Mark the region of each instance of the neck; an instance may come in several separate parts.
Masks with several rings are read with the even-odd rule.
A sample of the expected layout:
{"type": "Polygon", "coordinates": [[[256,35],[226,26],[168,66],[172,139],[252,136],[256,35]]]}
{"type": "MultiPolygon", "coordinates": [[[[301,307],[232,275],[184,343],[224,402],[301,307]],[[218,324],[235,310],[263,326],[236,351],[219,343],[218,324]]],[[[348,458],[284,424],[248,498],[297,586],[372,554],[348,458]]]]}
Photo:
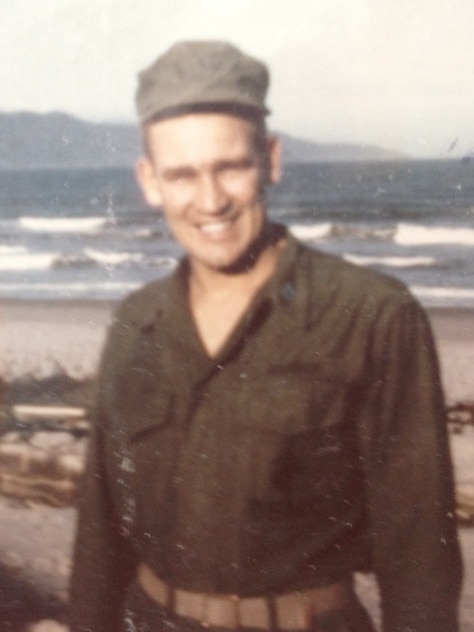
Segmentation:
{"type": "Polygon", "coordinates": [[[263,231],[261,236],[242,260],[238,262],[230,268],[223,270],[216,270],[204,267],[195,262],[190,262],[190,273],[189,280],[191,294],[203,294],[216,296],[248,291],[252,293],[267,281],[272,275],[275,269],[281,249],[286,241],[283,232],[279,226],[269,225],[263,231]]]}

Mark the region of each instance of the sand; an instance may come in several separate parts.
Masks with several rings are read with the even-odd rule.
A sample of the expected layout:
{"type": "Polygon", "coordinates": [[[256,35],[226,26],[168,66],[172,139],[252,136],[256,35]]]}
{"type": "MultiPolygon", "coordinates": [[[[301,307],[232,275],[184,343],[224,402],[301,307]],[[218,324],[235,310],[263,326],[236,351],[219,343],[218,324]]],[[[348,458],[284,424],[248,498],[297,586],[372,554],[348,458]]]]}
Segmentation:
{"type": "Polygon", "coordinates": [[[428,311],[437,347],[446,397],[448,402],[465,401],[474,401],[474,310],[462,309],[439,309],[428,311]]]}
{"type": "MultiPolygon", "coordinates": [[[[0,379],[7,384],[3,399],[20,403],[22,397],[30,396],[34,385],[39,384],[43,389],[59,376],[65,376],[81,383],[93,379],[108,326],[112,318],[114,304],[102,302],[41,302],[5,301],[0,303],[0,379]]],[[[0,497],[0,560],[7,561],[7,567],[0,566],[0,628],[13,631],[23,629],[13,625],[41,619],[62,619],[64,611],[75,512],[73,508],[58,509],[20,504],[0,497]]],[[[474,310],[452,309],[438,309],[428,311],[438,349],[443,383],[447,402],[474,402],[474,310]]],[[[466,569],[466,578],[461,608],[462,632],[474,632],[474,528],[461,527],[460,534],[466,569]]],[[[461,434],[451,436],[457,485],[474,488],[474,428],[470,427],[461,434]]],[[[372,582],[363,580],[361,587],[372,607],[376,599],[372,582]]],[[[52,624],[43,628],[45,632],[55,629],[52,624]]]]}
{"type": "Polygon", "coordinates": [[[113,304],[105,302],[89,302],[67,301],[62,302],[22,301],[10,301],[0,303],[0,377],[7,381],[29,376],[35,378],[43,378],[62,371],[77,379],[84,379],[94,375],[107,328],[113,311],[113,304]]]}

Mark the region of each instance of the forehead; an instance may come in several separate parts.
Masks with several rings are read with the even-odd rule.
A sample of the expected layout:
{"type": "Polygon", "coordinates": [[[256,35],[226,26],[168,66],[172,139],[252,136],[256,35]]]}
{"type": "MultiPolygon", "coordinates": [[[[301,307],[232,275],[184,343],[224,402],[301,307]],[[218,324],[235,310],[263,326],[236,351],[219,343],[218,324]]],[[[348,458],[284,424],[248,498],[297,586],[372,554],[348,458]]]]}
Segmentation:
{"type": "Polygon", "coordinates": [[[222,159],[241,158],[250,154],[254,151],[256,130],[255,125],[249,121],[228,114],[214,113],[192,113],[152,123],[145,128],[146,142],[151,155],[157,164],[197,164],[222,159]]]}

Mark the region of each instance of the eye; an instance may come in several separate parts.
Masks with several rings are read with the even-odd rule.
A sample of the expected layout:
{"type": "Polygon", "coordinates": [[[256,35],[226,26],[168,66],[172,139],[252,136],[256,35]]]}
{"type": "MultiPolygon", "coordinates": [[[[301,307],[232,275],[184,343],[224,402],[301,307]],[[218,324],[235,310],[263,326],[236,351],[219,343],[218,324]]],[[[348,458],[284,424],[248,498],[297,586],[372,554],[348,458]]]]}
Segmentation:
{"type": "Polygon", "coordinates": [[[245,160],[224,162],[220,164],[218,170],[220,173],[236,174],[243,173],[250,170],[255,167],[254,162],[248,159],[243,159],[245,160]]]}
{"type": "Polygon", "coordinates": [[[184,182],[192,180],[195,176],[195,172],[191,169],[183,168],[177,169],[170,169],[165,171],[163,175],[163,179],[168,182],[172,183],[177,182],[184,182]]]}

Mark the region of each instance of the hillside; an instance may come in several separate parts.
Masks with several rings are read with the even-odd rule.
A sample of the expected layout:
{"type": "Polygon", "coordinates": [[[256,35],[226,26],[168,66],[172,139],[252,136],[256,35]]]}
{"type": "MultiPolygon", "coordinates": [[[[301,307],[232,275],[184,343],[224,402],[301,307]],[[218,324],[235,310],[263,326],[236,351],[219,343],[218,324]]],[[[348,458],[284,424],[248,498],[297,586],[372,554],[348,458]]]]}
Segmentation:
{"type": "MultiPolygon", "coordinates": [[[[137,126],[130,124],[95,123],[78,119],[63,113],[40,114],[28,112],[0,113],[0,169],[73,168],[99,168],[132,166],[140,152],[140,141],[137,126]]],[[[364,161],[405,159],[408,157],[375,147],[344,144],[321,144],[292,137],[286,134],[279,134],[282,140],[284,161],[288,163],[303,162],[364,161]]]]}

